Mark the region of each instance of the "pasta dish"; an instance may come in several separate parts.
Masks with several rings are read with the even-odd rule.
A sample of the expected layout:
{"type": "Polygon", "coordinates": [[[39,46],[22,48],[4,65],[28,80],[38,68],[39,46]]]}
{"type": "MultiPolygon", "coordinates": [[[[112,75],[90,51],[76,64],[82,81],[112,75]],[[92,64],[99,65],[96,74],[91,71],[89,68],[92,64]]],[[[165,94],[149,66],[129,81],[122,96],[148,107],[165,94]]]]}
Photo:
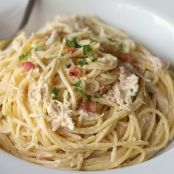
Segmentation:
{"type": "Polygon", "coordinates": [[[32,34],[28,37],[24,32],[19,34],[6,49],[0,51],[0,147],[5,150],[18,157],[31,162],[54,168],[60,168],[76,170],[103,170],[133,165],[149,159],[162,149],[173,139],[174,133],[174,76],[169,69],[169,64],[152,55],[146,48],[130,39],[125,33],[104,23],[97,18],[92,16],[66,15],[68,16],[58,16],[53,21],[48,23],[37,32],[32,34]]]}

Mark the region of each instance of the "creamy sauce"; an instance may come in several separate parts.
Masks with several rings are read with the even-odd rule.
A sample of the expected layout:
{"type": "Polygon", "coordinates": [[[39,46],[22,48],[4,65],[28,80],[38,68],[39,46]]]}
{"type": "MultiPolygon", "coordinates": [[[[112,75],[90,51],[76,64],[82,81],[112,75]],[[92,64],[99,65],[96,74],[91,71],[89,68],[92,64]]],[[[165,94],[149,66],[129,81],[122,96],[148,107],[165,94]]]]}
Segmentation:
{"type": "Polygon", "coordinates": [[[95,113],[85,111],[85,110],[80,109],[79,111],[78,109],[78,114],[84,118],[86,120],[95,120],[97,117],[95,113]]]}

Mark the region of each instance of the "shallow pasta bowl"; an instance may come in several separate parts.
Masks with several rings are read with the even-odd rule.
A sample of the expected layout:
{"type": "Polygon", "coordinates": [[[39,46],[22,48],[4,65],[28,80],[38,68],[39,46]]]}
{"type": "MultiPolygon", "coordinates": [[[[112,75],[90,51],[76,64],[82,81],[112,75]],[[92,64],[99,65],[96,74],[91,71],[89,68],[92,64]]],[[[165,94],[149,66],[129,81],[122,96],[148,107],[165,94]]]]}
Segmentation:
{"type": "MultiPolygon", "coordinates": [[[[173,44],[174,46],[174,27],[172,19],[174,16],[173,5],[174,7],[174,2],[170,0],[160,2],[157,0],[149,1],[151,0],[124,0],[126,1],[118,0],[82,0],[84,1],[76,0],[44,0],[36,2],[36,4],[30,20],[26,29],[28,33],[37,31],[46,21],[50,20],[58,14],[72,13],[96,15],[103,19],[105,21],[122,29],[135,40],[142,43],[155,54],[164,59],[174,61],[173,57],[174,53],[173,44]]],[[[174,172],[173,160],[174,156],[174,143],[171,143],[168,147],[155,157],[143,163],[134,166],[104,171],[94,172],[94,173],[127,174],[132,174],[139,173],[144,174],[151,173],[155,174],[172,173],[174,172]]],[[[81,172],[76,172],[52,169],[47,168],[26,162],[15,157],[3,151],[0,151],[0,167],[2,173],[11,174],[32,174],[38,173],[47,174],[54,174],[58,173],[62,174],[75,173],[83,173],[81,172]]],[[[5,13],[0,14],[5,17],[12,14],[13,9],[17,8],[15,3],[10,5],[11,11],[5,10],[3,6],[0,6],[0,11],[5,13]]],[[[8,2],[5,8],[9,8],[8,2]]],[[[20,6],[19,2],[18,6],[20,6]]]]}

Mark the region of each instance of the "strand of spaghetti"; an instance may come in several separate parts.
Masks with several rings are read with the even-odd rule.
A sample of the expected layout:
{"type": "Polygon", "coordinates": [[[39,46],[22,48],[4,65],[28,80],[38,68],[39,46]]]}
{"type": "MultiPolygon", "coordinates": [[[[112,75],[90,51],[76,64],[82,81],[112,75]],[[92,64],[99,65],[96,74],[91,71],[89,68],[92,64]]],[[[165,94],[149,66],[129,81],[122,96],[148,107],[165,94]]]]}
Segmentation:
{"type": "Polygon", "coordinates": [[[23,117],[24,117],[26,121],[29,126],[30,127],[34,129],[34,125],[31,119],[31,118],[28,117],[29,114],[26,108],[25,107],[24,103],[25,103],[23,98],[23,94],[25,93],[24,89],[25,91],[25,87],[28,83],[28,79],[24,79],[24,81],[23,79],[19,86],[19,90],[17,92],[16,101],[18,106],[20,106],[17,108],[20,108],[21,113],[23,117]]]}
{"type": "Polygon", "coordinates": [[[38,65],[44,70],[45,70],[46,66],[44,64],[39,58],[36,54],[36,53],[33,49],[32,54],[32,59],[35,60],[38,65]]]}
{"type": "Polygon", "coordinates": [[[127,111],[125,110],[120,112],[119,113],[118,111],[117,116],[114,117],[114,116],[109,119],[108,119],[101,125],[94,126],[90,128],[76,128],[73,130],[72,131],[72,132],[82,134],[92,134],[96,133],[100,131],[117,120],[118,120],[127,116],[127,111]]]}
{"type": "Polygon", "coordinates": [[[7,150],[14,153],[15,154],[17,154],[16,150],[14,146],[7,136],[5,135],[1,135],[0,133],[0,141],[1,139],[0,143],[2,147],[6,148],[6,150],[7,150]]]}
{"type": "Polygon", "coordinates": [[[133,123],[135,127],[135,129],[136,139],[140,140],[141,138],[141,131],[139,123],[136,117],[135,113],[133,113],[132,116],[133,123]]]}
{"type": "Polygon", "coordinates": [[[71,96],[71,101],[72,99],[71,104],[72,102],[72,108],[75,109],[77,105],[77,103],[74,92],[71,85],[70,84],[64,74],[62,69],[61,67],[58,71],[60,77],[66,87],[69,92],[71,96]]]}
{"type": "Polygon", "coordinates": [[[122,167],[127,166],[134,165],[144,161],[145,159],[146,154],[142,147],[136,146],[133,147],[134,151],[131,153],[130,157],[134,159],[134,160],[126,162],[125,164],[121,165],[122,167]]]}
{"type": "Polygon", "coordinates": [[[135,135],[135,124],[133,120],[133,116],[131,113],[129,116],[130,122],[130,126],[129,135],[127,140],[130,140],[128,141],[135,139],[136,138],[135,135]]]}
{"type": "Polygon", "coordinates": [[[85,165],[84,163],[83,169],[86,170],[96,170],[101,169],[99,170],[104,169],[109,169],[114,168],[118,166],[123,163],[127,158],[128,160],[130,153],[131,155],[132,149],[128,149],[124,155],[118,159],[117,160],[117,161],[111,164],[108,164],[108,162],[104,161],[105,163],[103,164],[102,162],[102,165],[96,165],[94,162],[94,165],[90,164],[92,165],[85,166],[85,165]]]}
{"type": "Polygon", "coordinates": [[[103,129],[102,131],[97,134],[95,142],[100,142],[105,136],[109,134],[113,127],[114,124],[115,126],[115,123],[112,123],[112,124],[103,129]]]}
{"type": "Polygon", "coordinates": [[[114,143],[113,149],[111,153],[111,160],[112,162],[116,161],[117,157],[117,147],[118,137],[115,131],[113,129],[111,138],[113,139],[113,143],[114,143]]]}
{"type": "Polygon", "coordinates": [[[153,147],[145,148],[146,151],[152,151],[156,150],[156,151],[160,149],[165,146],[169,138],[169,128],[168,123],[165,117],[162,113],[155,109],[149,108],[148,108],[144,111],[149,112],[156,113],[159,117],[160,115],[161,120],[163,123],[163,125],[165,129],[164,128],[165,134],[165,138],[164,136],[162,143],[161,141],[160,145],[155,146],[153,147]]]}

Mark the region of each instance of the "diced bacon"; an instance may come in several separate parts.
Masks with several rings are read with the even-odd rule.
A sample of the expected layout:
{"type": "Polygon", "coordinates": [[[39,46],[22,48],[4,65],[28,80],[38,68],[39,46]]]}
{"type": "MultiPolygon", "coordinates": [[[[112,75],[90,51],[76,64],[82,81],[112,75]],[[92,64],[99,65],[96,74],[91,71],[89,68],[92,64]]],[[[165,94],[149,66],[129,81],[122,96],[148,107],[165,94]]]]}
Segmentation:
{"type": "Polygon", "coordinates": [[[96,112],[96,102],[92,101],[82,102],[82,100],[79,104],[79,107],[84,110],[88,112],[96,112]]]}
{"type": "Polygon", "coordinates": [[[100,91],[100,95],[102,95],[106,93],[107,92],[107,88],[103,86],[101,88],[100,86],[99,93],[100,91]]]}
{"type": "Polygon", "coordinates": [[[67,47],[67,51],[68,53],[72,53],[75,52],[75,48],[71,47],[67,47]]]}
{"type": "Polygon", "coordinates": [[[86,111],[92,112],[96,112],[96,102],[90,101],[88,103],[88,110],[86,111]]]}
{"type": "Polygon", "coordinates": [[[78,67],[76,66],[72,68],[71,68],[69,72],[69,76],[81,77],[83,75],[83,71],[78,67]]]}
{"type": "Polygon", "coordinates": [[[83,110],[87,111],[87,102],[79,102],[79,108],[83,109],[83,110]]]}
{"type": "Polygon", "coordinates": [[[36,158],[39,160],[50,160],[48,159],[52,157],[52,154],[48,152],[38,152],[36,158]]]}
{"type": "Polygon", "coordinates": [[[29,70],[34,69],[35,65],[31,62],[27,61],[28,62],[24,62],[22,65],[22,67],[23,67],[25,71],[31,71],[29,70]]]}
{"type": "Polygon", "coordinates": [[[117,58],[124,62],[132,62],[133,60],[133,59],[130,53],[121,53],[117,56],[119,57],[117,58]]]}

